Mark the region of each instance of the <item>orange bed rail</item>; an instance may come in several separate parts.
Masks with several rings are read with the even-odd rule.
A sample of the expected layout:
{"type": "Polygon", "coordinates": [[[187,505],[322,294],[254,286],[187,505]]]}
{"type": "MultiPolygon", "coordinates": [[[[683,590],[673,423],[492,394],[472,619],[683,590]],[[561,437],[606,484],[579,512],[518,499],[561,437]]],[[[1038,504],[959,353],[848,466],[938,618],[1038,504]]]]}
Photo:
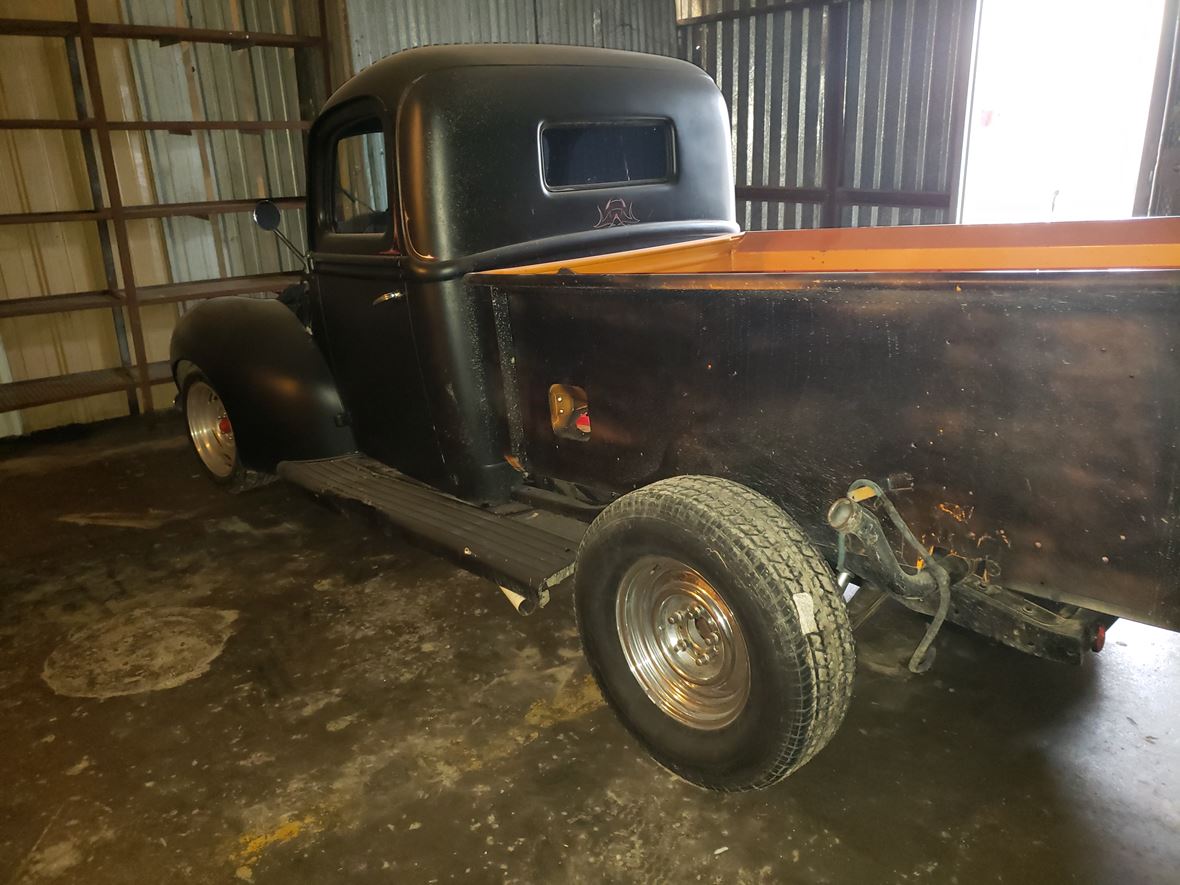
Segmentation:
{"type": "Polygon", "coordinates": [[[1123,220],[1000,225],[955,225],[750,232],[664,246],[492,271],[503,274],[552,274],[563,268],[584,274],[827,273],[1152,269],[1180,269],[1180,216],[1123,220]]]}

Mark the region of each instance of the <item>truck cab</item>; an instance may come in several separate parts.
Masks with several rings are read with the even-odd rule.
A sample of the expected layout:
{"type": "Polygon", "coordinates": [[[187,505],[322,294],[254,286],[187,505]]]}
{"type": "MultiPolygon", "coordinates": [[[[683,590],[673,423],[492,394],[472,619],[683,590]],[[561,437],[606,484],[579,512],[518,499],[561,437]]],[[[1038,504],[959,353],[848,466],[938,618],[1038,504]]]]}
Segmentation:
{"type": "Polygon", "coordinates": [[[466,274],[491,268],[638,248],[736,232],[727,115],[722,98],[706,74],[686,62],[641,54],[550,46],[447,46],[399,52],[365,70],[333,95],[310,131],[308,159],[308,238],[313,266],[314,332],[335,378],[359,450],[411,476],[472,500],[502,501],[520,477],[505,460],[507,442],[491,305],[464,286],[466,274]]]}

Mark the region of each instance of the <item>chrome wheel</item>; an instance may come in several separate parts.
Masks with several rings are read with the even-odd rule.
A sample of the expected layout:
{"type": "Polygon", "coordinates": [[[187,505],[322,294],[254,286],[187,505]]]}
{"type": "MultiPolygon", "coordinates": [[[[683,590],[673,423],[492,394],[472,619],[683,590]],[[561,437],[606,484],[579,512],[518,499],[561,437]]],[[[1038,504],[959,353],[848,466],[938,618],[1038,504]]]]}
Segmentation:
{"type": "Polygon", "coordinates": [[[629,568],[620,582],[616,605],[616,624],[622,649],[631,672],[649,698],[665,713],[685,725],[702,730],[720,729],[732,723],[744,709],[749,698],[751,677],[748,650],[735,616],[720,594],[694,569],[669,557],[646,556],[629,568]]]}
{"type": "Polygon", "coordinates": [[[196,380],[188,387],[185,404],[185,409],[190,437],[197,453],[203,464],[214,476],[224,479],[232,475],[236,462],[236,446],[232,427],[225,409],[216,391],[204,381],[196,380]]]}

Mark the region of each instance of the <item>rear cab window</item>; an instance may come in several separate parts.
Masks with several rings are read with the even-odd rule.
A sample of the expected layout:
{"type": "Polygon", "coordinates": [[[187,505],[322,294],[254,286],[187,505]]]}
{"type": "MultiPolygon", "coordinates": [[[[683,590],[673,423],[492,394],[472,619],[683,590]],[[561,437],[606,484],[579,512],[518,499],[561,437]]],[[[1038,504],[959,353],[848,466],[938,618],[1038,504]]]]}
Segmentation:
{"type": "Polygon", "coordinates": [[[549,190],[576,190],[671,181],[675,172],[674,136],[671,121],[666,119],[649,119],[546,124],[540,129],[543,182],[549,190]]]}

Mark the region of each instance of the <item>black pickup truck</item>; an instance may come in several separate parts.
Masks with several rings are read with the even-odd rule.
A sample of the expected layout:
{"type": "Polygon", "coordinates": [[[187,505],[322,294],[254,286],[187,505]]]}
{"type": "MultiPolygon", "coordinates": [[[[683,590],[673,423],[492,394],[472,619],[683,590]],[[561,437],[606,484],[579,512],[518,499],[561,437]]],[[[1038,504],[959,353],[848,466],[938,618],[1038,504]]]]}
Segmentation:
{"type": "MultiPolygon", "coordinates": [[[[281,301],[220,298],[189,311],[175,328],[170,356],[195,452],[212,478],[237,490],[277,476],[373,514],[498,585],[522,614],[542,608],[570,577],[583,648],[604,695],[626,726],[663,766],[700,785],[725,791],[765,787],[799,768],[834,735],[850,699],[856,658],[845,599],[857,586],[888,595],[931,619],[908,665],[917,673],[931,665],[935,636],[946,619],[1043,658],[1080,664],[1117,616],[1180,629],[1180,454],[1180,227],[1175,219],[999,227],[740,233],[735,220],[728,110],[712,81],[688,62],[570,46],[427,47],[396,54],[363,71],[332,95],[308,135],[306,281],[281,301]]],[[[274,231],[279,212],[263,200],[255,220],[274,231]]]]}

